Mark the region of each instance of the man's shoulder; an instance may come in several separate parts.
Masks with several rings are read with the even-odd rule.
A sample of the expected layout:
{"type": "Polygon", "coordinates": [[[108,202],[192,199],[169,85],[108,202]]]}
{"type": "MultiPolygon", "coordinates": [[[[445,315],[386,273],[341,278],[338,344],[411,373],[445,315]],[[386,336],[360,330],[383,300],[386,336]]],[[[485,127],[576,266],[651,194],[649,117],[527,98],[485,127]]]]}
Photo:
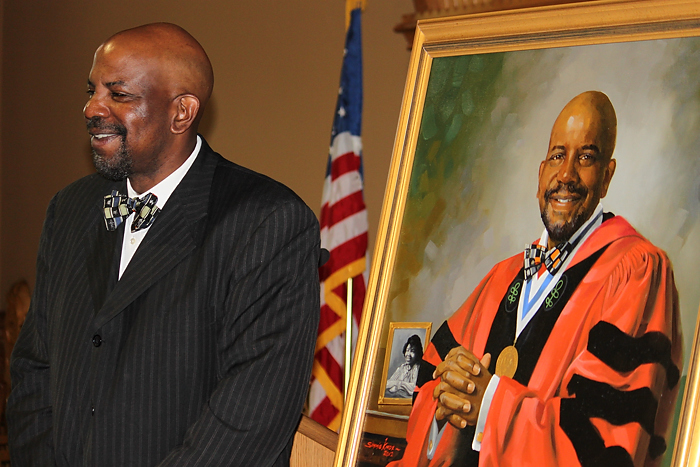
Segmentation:
{"type": "Polygon", "coordinates": [[[604,247],[615,249],[628,249],[633,246],[642,249],[650,251],[663,251],[654,245],[640,233],[622,216],[617,215],[608,219],[597,228],[585,242],[589,249],[598,250],[604,247]]]}
{"type": "Polygon", "coordinates": [[[260,212],[273,210],[282,206],[292,206],[298,209],[311,212],[310,208],[306,204],[293,190],[277,180],[248,168],[235,163],[216,154],[219,158],[212,181],[212,187],[210,203],[211,208],[228,210],[233,208],[244,207],[249,210],[254,209],[260,212]]]}
{"type": "Polygon", "coordinates": [[[524,259],[523,255],[523,251],[519,251],[511,256],[500,261],[494,266],[493,270],[500,269],[507,269],[509,270],[514,269],[518,270],[523,267],[523,263],[524,259]]]}
{"type": "Polygon", "coordinates": [[[490,282],[494,280],[499,281],[504,280],[509,283],[513,280],[523,267],[523,253],[522,251],[502,260],[495,264],[483,280],[490,282]]]}
{"type": "MultiPolygon", "coordinates": [[[[228,184],[228,182],[235,182],[249,190],[254,190],[271,194],[272,196],[283,197],[298,198],[294,191],[282,183],[266,175],[243,166],[222,157],[218,162],[215,176],[228,184]]],[[[213,183],[217,183],[216,179],[213,183]]]]}
{"type": "Polygon", "coordinates": [[[610,267],[624,267],[633,268],[646,267],[650,264],[658,266],[670,267],[670,262],[665,252],[642,235],[622,216],[615,216],[605,221],[596,231],[595,230],[582,246],[580,251],[576,254],[575,263],[605,248],[602,258],[603,262],[598,260],[597,264],[606,264],[610,267]]]}

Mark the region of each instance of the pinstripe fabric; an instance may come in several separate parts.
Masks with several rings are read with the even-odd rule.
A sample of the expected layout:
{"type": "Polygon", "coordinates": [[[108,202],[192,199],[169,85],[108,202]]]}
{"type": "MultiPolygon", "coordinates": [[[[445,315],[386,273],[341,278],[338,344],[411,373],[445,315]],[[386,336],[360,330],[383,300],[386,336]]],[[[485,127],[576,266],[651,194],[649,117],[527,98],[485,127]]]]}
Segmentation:
{"type": "Polygon", "coordinates": [[[31,308],[12,356],[13,391],[8,404],[12,465],[107,466],[199,465],[274,466],[288,465],[293,433],[301,411],[308,384],[318,322],[319,298],[318,270],[319,236],[317,218],[294,193],[276,182],[224,160],[204,143],[196,162],[171,197],[118,282],[116,278],[123,225],[115,232],[107,232],[101,217],[101,198],[115,188],[124,189],[124,183],[109,182],[96,175],[83,178],[58,193],[48,208],[37,264],[37,282],[31,308]]]}

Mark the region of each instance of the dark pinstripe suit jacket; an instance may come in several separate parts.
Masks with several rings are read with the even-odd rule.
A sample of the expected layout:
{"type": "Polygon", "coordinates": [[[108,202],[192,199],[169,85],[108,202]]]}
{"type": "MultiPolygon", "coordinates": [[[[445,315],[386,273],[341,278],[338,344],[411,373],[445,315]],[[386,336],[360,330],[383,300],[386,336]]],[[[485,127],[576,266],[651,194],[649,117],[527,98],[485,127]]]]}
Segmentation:
{"type": "Polygon", "coordinates": [[[103,466],[204,465],[269,466],[288,465],[293,433],[305,398],[312,361],[319,314],[318,258],[320,245],[318,223],[313,213],[293,192],[278,183],[223,159],[204,142],[197,160],[172,195],[120,279],[116,282],[123,226],[116,232],[107,232],[101,214],[102,198],[114,188],[125,189],[125,182],[110,182],[97,175],[85,177],[59,192],[49,205],[39,250],[35,291],[27,319],[12,355],[13,390],[8,405],[12,466],[103,466]]]}

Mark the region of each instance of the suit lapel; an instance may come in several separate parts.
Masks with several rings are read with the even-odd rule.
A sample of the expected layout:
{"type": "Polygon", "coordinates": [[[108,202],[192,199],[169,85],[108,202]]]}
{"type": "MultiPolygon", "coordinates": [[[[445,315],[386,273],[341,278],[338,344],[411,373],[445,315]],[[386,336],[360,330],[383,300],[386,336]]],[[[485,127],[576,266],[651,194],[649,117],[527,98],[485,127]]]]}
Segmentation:
{"type": "Polygon", "coordinates": [[[95,327],[100,327],[122,312],[131,302],[153,285],[187,256],[200,244],[203,237],[212,180],[219,156],[215,155],[204,141],[196,161],[173,193],[160,214],[148,232],[122,276],[108,296],[95,318],[95,327]]]}
{"type": "MultiPolygon", "coordinates": [[[[115,280],[120,254],[120,245],[123,234],[123,225],[116,231],[108,231],[105,226],[102,211],[103,201],[101,196],[94,206],[97,213],[95,223],[95,233],[90,237],[86,265],[92,298],[96,314],[102,306],[111,287],[110,280],[115,280]]],[[[104,195],[108,195],[111,190],[115,189],[125,191],[127,186],[123,181],[121,184],[113,184],[105,190],[104,195]]]]}

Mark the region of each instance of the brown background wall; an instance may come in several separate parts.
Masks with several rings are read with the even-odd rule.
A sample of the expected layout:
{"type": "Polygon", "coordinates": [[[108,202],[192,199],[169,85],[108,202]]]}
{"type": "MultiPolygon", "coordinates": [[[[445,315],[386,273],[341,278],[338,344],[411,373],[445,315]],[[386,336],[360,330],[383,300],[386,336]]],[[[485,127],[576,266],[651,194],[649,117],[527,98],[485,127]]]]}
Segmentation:
{"type": "MultiPolygon", "coordinates": [[[[344,43],[344,0],[258,1],[230,0],[122,0],[118,2],[22,0],[1,0],[2,44],[0,166],[0,292],[3,298],[11,283],[25,277],[33,286],[35,257],[45,209],[54,193],[72,181],[93,171],[89,154],[89,145],[81,111],[85,101],[86,81],[95,48],[114,32],[148,22],[163,21],[178,23],[194,35],[207,50],[215,70],[215,90],[201,130],[213,148],[231,160],[278,179],[295,190],[318,215],[344,43]]],[[[391,30],[412,7],[412,0],[369,0],[363,18],[363,38],[365,95],[363,133],[366,191],[372,245],[379,216],[409,58],[404,38],[391,30]]]]}

